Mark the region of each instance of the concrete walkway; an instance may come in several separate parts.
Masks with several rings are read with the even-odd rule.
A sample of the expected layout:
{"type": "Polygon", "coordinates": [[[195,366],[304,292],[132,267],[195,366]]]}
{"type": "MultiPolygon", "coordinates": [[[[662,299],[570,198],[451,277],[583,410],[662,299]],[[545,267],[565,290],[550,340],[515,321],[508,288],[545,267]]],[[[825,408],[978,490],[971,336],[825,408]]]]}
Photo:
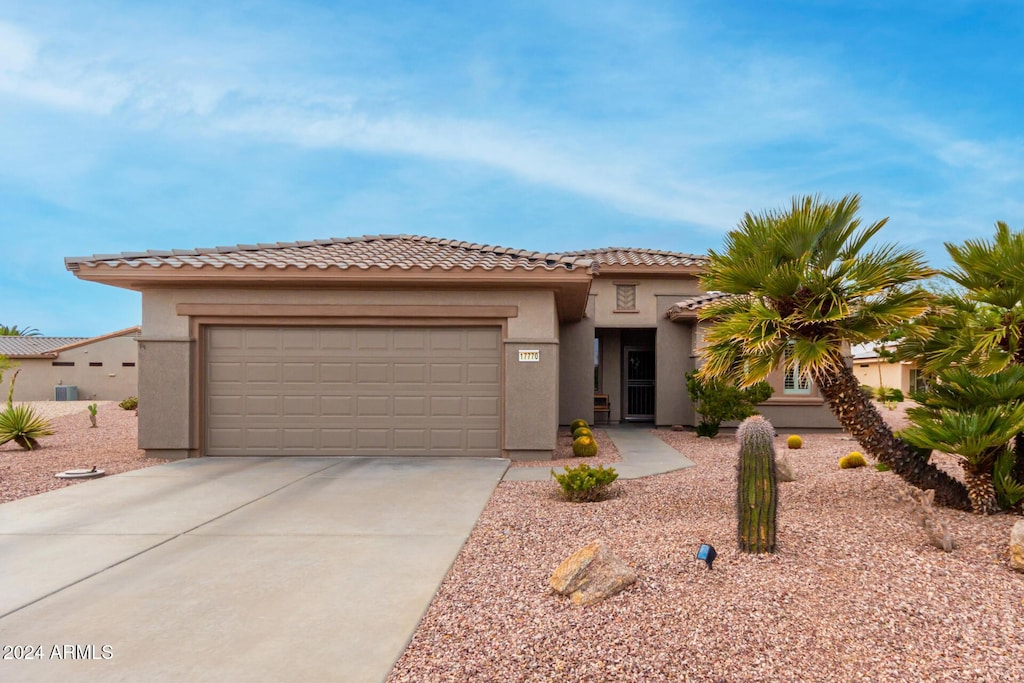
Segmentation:
{"type": "MultiPolygon", "coordinates": [[[[651,432],[651,426],[647,424],[640,425],[623,424],[605,426],[595,425],[595,428],[604,429],[620,453],[622,461],[611,465],[618,473],[620,479],[631,479],[678,470],[694,466],[694,462],[686,458],[651,432]]],[[[542,481],[551,480],[550,467],[531,467],[509,468],[504,477],[504,481],[542,481]]]]}
{"type": "Polygon", "coordinates": [[[244,680],[383,681],[399,657],[508,464],[502,459],[352,458],[212,458],[181,461],[80,484],[0,506],[0,644],[34,648],[18,651],[19,661],[0,660],[0,681],[239,681],[244,680]]]}

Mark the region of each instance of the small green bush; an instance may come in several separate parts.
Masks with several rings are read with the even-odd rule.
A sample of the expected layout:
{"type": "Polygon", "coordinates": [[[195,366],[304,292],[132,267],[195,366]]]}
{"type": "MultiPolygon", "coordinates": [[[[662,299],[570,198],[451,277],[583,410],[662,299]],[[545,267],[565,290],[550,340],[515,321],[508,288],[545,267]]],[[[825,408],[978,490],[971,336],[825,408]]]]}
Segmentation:
{"type": "Polygon", "coordinates": [[[867,463],[863,456],[860,452],[854,451],[839,459],[839,467],[842,469],[865,467],[867,463]]]}
{"type": "Polygon", "coordinates": [[[885,403],[896,403],[903,402],[905,399],[903,392],[897,388],[883,387],[876,388],[875,395],[878,401],[885,403]]]}
{"type": "Polygon", "coordinates": [[[709,422],[702,420],[696,425],[696,433],[698,437],[704,437],[713,438],[720,432],[720,423],[716,422],[709,422]]]}
{"type": "Polygon", "coordinates": [[[593,436],[592,430],[588,427],[581,427],[573,431],[572,437],[574,441],[575,440],[582,436],[593,436]]]}
{"type": "Polygon", "coordinates": [[[138,405],[138,398],[134,396],[131,396],[121,401],[118,406],[125,410],[133,410],[137,409],[138,405]]]}
{"type": "Polygon", "coordinates": [[[573,432],[582,427],[590,427],[586,420],[580,419],[575,419],[570,425],[570,430],[573,432]]]}
{"type": "Polygon", "coordinates": [[[596,455],[598,450],[598,446],[592,435],[583,435],[573,441],[573,452],[576,457],[592,457],[596,455]]]}
{"type": "Polygon", "coordinates": [[[861,384],[860,389],[866,398],[870,399],[874,399],[876,396],[876,390],[873,386],[865,384],[861,384]]]}
{"type": "Polygon", "coordinates": [[[44,418],[38,416],[30,406],[24,404],[16,405],[8,405],[0,414],[0,445],[12,440],[26,450],[31,450],[38,446],[38,438],[55,434],[50,422],[44,418]]]}
{"type": "Polygon", "coordinates": [[[874,465],[874,469],[880,472],[890,471],[892,469],[884,463],[880,462],[874,465]]]}
{"type": "Polygon", "coordinates": [[[787,447],[790,449],[800,449],[803,443],[802,439],[799,435],[790,435],[787,439],[787,447]]]}
{"type": "Polygon", "coordinates": [[[566,499],[573,502],[596,501],[605,495],[609,486],[618,478],[617,472],[611,467],[606,468],[602,466],[593,468],[584,463],[574,467],[565,466],[565,474],[556,473],[553,469],[551,472],[559,484],[566,499]]]}

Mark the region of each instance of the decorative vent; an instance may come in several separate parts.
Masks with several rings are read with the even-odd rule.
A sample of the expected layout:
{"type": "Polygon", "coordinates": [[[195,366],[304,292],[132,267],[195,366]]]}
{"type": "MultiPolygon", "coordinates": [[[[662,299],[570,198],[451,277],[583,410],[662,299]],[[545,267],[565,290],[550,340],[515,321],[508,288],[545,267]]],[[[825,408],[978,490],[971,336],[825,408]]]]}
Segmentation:
{"type": "Polygon", "coordinates": [[[616,285],[616,311],[636,311],[636,285],[616,285]]]}

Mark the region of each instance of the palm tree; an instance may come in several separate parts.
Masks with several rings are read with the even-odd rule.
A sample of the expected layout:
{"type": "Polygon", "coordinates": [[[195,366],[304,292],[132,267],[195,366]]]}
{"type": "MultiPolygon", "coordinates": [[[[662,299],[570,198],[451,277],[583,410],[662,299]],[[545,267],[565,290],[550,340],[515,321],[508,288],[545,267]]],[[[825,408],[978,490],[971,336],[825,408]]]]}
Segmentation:
{"type": "Polygon", "coordinates": [[[29,327],[19,329],[17,325],[10,326],[0,325],[0,336],[41,336],[41,333],[37,329],[29,327]]]}
{"type": "Polygon", "coordinates": [[[705,289],[738,295],[709,304],[700,317],[713,323],[707,332],[701,374],[704,378],[731,377],[748,387],[779,367],[814,380],[839,423],[872,455],[914,486],[935,490],[935,500],[950,507],[970,509],[965,485],[928,463],[928,456],[896,437],[861,389],[844,353],[850,344],[870,342],[882,337],[899,323],[927,311],[932,295],[911,284],[935,274],[924,262],[921,253],[886,244],[866,251],[867,243],[886,224],[886,219],[862,227],[858,214],[860,199],[856,194],[835,201],[809,196],[794,198],[790,209],[745,215],[739,226],[728,234],[723,252],[711,251],[702,284],[705,289]]]}
{"type": "MultiPolygon", "coordinates": [[[[921,359],[924,368],[936,372],[953,365],[967,365],[978,375],[989,375],[1000,372],[1013,365],[1024,366],[1024,231],[1013,232],[1005,222],[999,221],[992,240],[978,239],[966,241],[963,245],[944,244],[955,266],[943,271],[943,275],[958,285],[960,289],[942,296],[927,314],[906,330],[906,337],[898,352],[900,359],[915,357],[921,359]]],[[[1020,481],[1024,481],[1024,433],[1015,435],[1015,476],[1020,481]]]]}

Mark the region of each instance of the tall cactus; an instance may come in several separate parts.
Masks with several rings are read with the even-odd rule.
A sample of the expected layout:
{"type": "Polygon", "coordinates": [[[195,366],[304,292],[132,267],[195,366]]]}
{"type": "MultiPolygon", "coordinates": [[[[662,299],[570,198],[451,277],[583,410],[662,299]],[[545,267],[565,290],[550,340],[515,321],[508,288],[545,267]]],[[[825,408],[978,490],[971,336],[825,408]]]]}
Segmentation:
{"type": "Polygon", "coordinates": [[[738,542],[740,551],[755,553],[771,553],[775,551],[776,539],[776,512],[778,495],[775,465],[774,430],[770,422],[761,416],[753,416],[743,421],[738,428],[739,454],[737,492],[738,542]]]}

